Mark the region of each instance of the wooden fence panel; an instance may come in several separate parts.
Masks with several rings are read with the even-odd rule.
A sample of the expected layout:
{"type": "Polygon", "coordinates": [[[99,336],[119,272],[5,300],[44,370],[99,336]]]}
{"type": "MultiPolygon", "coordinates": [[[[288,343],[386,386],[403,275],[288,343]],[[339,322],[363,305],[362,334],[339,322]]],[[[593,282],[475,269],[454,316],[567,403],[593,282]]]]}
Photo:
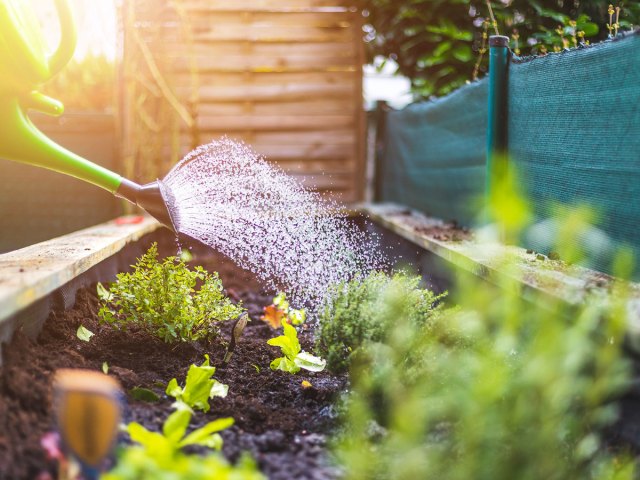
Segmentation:
{"type": "Polygon", "coordinates": [[[148,45],[159,65],[169,66],[166,74],[175,97],[187,106],[194,124],[189,127],[182,121],[179,150],[181,155],[194,146],[225,135],[247,142],[259,153],[300,179],[307,186],[347,202],[361,199],[364,181],[364,117],[362,103],[362,73],[363,55],[361,16],[349,0],[188,0],[162,4],[134,0],[141,5],[137,12],[136,30],[143,41],[149,37],[148,45]],[[158,29],[162,29],[162,42],[157,42],[158,29]],[[191,34],[185,36],[185,25],[191,34]]]}

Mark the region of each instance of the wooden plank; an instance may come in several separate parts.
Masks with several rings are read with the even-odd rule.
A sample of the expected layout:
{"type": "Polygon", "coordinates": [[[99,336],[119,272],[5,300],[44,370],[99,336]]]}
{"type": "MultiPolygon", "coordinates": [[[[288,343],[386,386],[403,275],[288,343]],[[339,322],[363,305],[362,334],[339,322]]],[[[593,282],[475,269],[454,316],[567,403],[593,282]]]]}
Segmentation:
{"type": "Polygon", "coordinates": [[[188,55],[201,56],[211,56],[219,58],[226,58],[230,56],[253,55],[261,57],[277,57],[286,56],[291,54],[322,58],[327,57],[345,57],[352,58],[355,63],[358,54],[358,50],[352,41],[344,42],[321,43],[307,42],[297,42],[293,44],[267,43],[244,41],[235,43],[223,42],[218,43],[210,42],[203,44],[197,43],[189,45],[184,42],[177,42],[166,46],[158,54],[162,56],[172,57],[188,55]]]}
{"type": "Polygon", "coordinates": [[[341,174],[292,174],[291,176],[295,178],[298,182],[306,188],[312,190],[349,190],[351,187],[351,180],[352,176],[349,174],[345,175],[341,174]]]}
{"type": "MultiPolygon", "coordinates": [[[[582,267],[547,258],[543,261],[536,261],[537,254],[520,247],[504,245],[496,242],[480,242],[473,239],[473,234],[457,240],[452,240],[436,233],[438,228],[446,225],[442,220],[428,217],[423,214],[400,205],[388,204],[362,204],[357,208],[374,221],[415,244],[432,252],[447,261],[472,273],[493,282],[505,285],[504,279],[515,280],[522,285],[525,297],[528,292],[536,292],[573,305],[583,304],[591,299],[595,299],[604,306],[616,281],[613,277],[582,267]]],[[[640,284],[635,283],[630,285],[631,298],[629,303],[636,306],[628,311],[634,313],[635,319],[631,319],[631,324],[640,325],[640,311],[637,306],[640,301],[640,284]]]]}
{"type": "Polygon", "coordinates": [[[353,116],[349,115],[319,115],[309,116],[293,115],[287,116],[283,115],[263,116],[242,115],[237,116],[197,117],[197,128],[203,132],[224,130],[229,132],[234,131],[251,130],[272,131],[287,130],[291,131],[302,130],[330,130],[342,127],[354,127],[355,120],[353,116]]]}
{"type": "Polygon", "coordinates": [[[354,2],[347,0],[234,0],[230,1],[226,0],[190,0],[183,3],[184,7],[188,10],[196,12],[211,11],[232,11],[236,12],[251,11],[282,12],[317,11],[330,11],[334,10],[339,11],[351,8],[354,2]]]}
{"type": "MultiPolygon", "coordinates": [[[[305,72],[262,72],[258,73],[250,72],[201,72],[197,73],[197,82],[202,89],[243,85],[249,85],[267,87],[274,87],[282,85],[297,85],[309,82],[311,73],[305,72]]],[[[314,85],[335,85],[340,84],[345,85],[352,84],[357,78],[361,78],[361,72],[346,72],[327,71],[323,72],[313,72],[311,80],[314,85]]],[[[186,72],[177,72],[171,76],[172,85],[178,90],[184,90],[191,85],[191,75],[186,72]]]]}
{"type": "Polygon", "coordinates": [[[145,217],[140,224],[118,224],[112,221],[8,253],[0,255],[0,322],[6,319],[50,294],[90,268],[119,251],[126,245],[139,239],[144,235],[160,228],[160,224],[150,217],[145,217]]]}
{"type": "Polygon", "coordinates": [[[257,73],[270,72],[311,72],[340,71],[355,72],[361,68],[355,65],[356,58],[345,56],[311,56],[304,54],[298,54],[293,49],[288,55],[278,56],[268,56],[248,54],[244,55],[203,56],[187,57],[183,55],[172,57],[166,57],[172,62],[174,70],[181,71],[190,71],[193,61],[197,67],[199,72],[217,73],[222,72],[253,72],[257,73]]]}
{"type": "MultiPolygon", "coordinates": [[[[321,131],[289,131],[285,130],[275,131],[252,131],[247,129],[237,131],[230,133],[223,129],[215,131],[201,132],[200,143],[207,143],[212,140],[217,140],[224,136],[228,136],[233,139],[244,142],[250,145],[323,145],[323,143],[353,145],[355,138],[354,132],[350,129],[334,129],[321,131]]],[[[182,142],[188,145],[189,136],[183,132],[182,142]]]]}
{"type": "Polygon", "coordinates": [[[194,32],[194,38],[196,42],[236,42],[241,41],[280,43],[305,42],[346,42],[352,39],[355,34],[352,29],[344,28],[329,29],[319,28],[291,27],[276,29],[271,26],[259,26],[248,28],[230,25],[217,25],[210,28],[212,29],[202,32],[194,32]]]}
{"type": "Polygon", "coordinates": [[[253,102],[217,103],[199,102],[198,113],[201,116],[234,116],[246,114],[257,116],[272,115],[276,114],[289,115],[295,114],[306,115],[349,114],[356,115],[356,106],[351,102],[338,98],[329,98],[327,99],[312,99],[308,101],[302,100],[287,102],[276,102],[270,103],[266,102],[253,102]]]}
{"type": "Polygon", "coordinates": [[[337,162],[339,163],[329,162],[311,162],[307,161],[287,162],[274,161],[273,163],[286,172],[293,175],[331,175],[352,176],[354,172],[354,165],[351,163],[337,162]]]}
{"type": "Polygon", "coordinates": [[[348,162],[352,154],[352,146],[348,144],[337,145],[323,144],[276,145],[262,144],[253,144],[252,147],[259,153],[265,156],[267,159],[282,162],[293,161],[298,162],[301,160],[310,162],[320,160],[329,166],[329,162],[337,164],[348,162]]]}
{"type": "MultiPolygon", "coordinates": [[[[212,86],[204,86],[199,89],[199,101],[204,102],[272,102],[299,101],[303,100],[325,98],[341,98],[352,99],[357,87],[352,82],[328,84],[316,84],[311,82],[313,76],[309,74],[309,83],[291,84],[287,83],[270,85],[260,85],[248,84],[212,86]]],[[[175,92],[183,98],[187,98],[191,92],[189,88],[177,87],[175,92]]]]}
{"type": "Polygon", "coordinates": [[[329,28],[350,28],[353,22],[358,20],[360,12],[342,9],[325,11],[290,11],[286,12],[254,11],[247,10],[240,12],[203,9],[197,12],[193,11],[190,21],[191,26],[196,30],[208,29],[213,25],[221,24],[226,25],[243,25],[249,28],[256,26],[270,26],[274,28],[281,28],[293,26],[298,27],[329,28]]]}

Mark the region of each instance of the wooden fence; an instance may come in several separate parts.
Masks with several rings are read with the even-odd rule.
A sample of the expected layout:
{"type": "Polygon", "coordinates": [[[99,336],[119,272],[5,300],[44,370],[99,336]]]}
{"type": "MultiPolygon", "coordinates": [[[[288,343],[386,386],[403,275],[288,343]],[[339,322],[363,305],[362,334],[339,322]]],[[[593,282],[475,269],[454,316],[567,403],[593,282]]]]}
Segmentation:
{"type": "MultiPolygon", "coordinates": [[[[268,159],[302,180],[306,186],[347,202],[361,199],[364,182],[364,116],[362,104],[362,78],[363,50],[360,12],[342,0],[190,0],[159,3],[130,0],[124,20],[130,31],[125,35],[123,76],[125,112],[124,137],[129,143],[129,156],[140,162],[140,148],[152,141],[147,134],[135,134],[141,123],[135,109],[148,109],[149,120],[161,118],[157,105],[148,99],[164,102],[178,119],[176,132],[153,143],[156,148],[163,142],[162,158],[182,155],[196,145],[224,135],[245,141],[268,159]],[[174,98],[167,98],[169,92],[157,85],[159,72],[174,98]]],[[[129,174],[142,173],[150,169],[134,168],[129,174]]],[[[167,166],[163,164],[158,175],[165,173],[167,166]]]]}

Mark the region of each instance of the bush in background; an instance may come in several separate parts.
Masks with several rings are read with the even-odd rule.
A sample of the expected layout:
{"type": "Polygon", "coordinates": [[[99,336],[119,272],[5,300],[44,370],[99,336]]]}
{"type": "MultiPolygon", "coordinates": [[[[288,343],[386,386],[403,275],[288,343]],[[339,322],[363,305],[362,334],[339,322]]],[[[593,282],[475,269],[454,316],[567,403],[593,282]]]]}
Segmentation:
{"type": "MultiPolygon", "coordinates": [[[[560,0],[539,0],[535,1],[513,0],[508,2],[471,0],[357,0],[365,15],[365,38],[370,62],[377,56],[393,59],[398,65],[398,73],[410,78],[416,96],[445,95],[486,71],[488,63],[487,38],[498,30],[500,34],[511,37],[511,48],[519,55],[539,54],[576,46],[580,43],[601,40],[608,36],[610,20],[608,2],[585,0],[566,1],[560,0]],[[491,4],[496,23],[494,28],[487,3],[491,4]]],[[[640,4],[636,2],[619,2],[620,12],[619,28],[624,29],[640,23],[640,4]]]]}

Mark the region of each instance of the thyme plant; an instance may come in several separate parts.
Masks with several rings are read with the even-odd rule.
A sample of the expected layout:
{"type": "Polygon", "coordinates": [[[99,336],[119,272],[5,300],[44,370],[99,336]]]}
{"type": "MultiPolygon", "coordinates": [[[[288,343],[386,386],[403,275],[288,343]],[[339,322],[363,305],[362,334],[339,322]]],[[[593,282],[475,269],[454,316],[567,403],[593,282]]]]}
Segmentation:
{"type": "Polygon", "coordinates": [[[420,277],[398,272],[391,276],[381,272],[374,272],[366,276],[360,276],[348,282],[340,283],[331,287],[328,298],[320,314],[316,349],[327,361],[328,369],[337,372],[348,370],[352,355],[366,342],[383,341],[392,329],[396,328],[396,321],[393,314],[388,311],[387,297],[391,291],[401,291],[412,307],[406,312],[410,322],[423,325],[429,323],[440,311],[439,302],[445,295],[437,296],[432,292],[420,287],[420,277]]]}

